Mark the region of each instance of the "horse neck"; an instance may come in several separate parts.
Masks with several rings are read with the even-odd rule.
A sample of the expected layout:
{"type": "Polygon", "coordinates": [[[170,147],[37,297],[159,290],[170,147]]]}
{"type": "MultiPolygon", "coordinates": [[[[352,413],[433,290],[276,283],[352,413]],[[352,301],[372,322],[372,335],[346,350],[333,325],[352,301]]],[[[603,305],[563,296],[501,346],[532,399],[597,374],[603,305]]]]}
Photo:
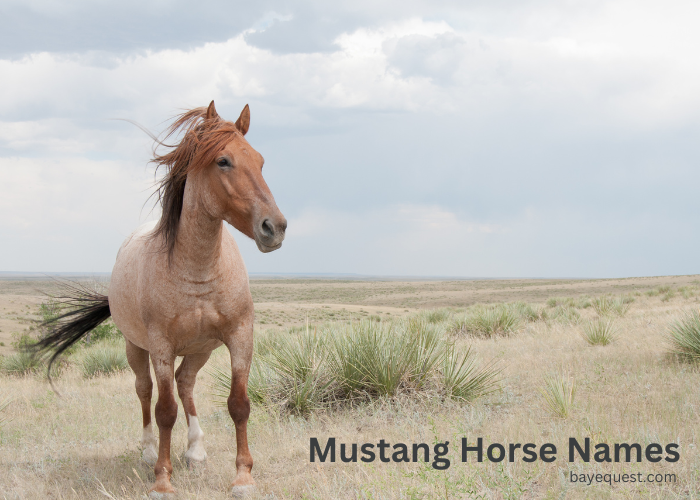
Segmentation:
{"type": "Polygon", "coordinates": [[[177,239],[172,258],[172,264],[174,269],[182,273],[184,277],[199,280],[204,280],[213,277],[217,274],[221,250],[223,223],[221,219],[211,215],[207,211],[198,190],[198,182],[188,180],[185,187],[182,210],[179,223],[177,239]]]}

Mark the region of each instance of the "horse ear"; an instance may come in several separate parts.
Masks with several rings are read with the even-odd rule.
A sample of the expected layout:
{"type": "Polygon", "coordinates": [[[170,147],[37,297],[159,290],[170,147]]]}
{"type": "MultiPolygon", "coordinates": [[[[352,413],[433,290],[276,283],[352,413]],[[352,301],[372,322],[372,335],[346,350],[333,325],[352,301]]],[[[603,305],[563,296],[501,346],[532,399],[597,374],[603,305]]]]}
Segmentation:
{"type": "Polygon", "coordinates": [[[246,104],[239,117],[235,124],[239,131],[244,135],[246,134],[249,128],[250,122],[250,112],[248,104],[246,104]]]}
{"type": "Polygon", "coordinates": [[[213,100],[212,100],[207,109],[206,115],[206,119],[212,119],[219,118],[219,116],[215,108],[215,105],[213,100]]]}

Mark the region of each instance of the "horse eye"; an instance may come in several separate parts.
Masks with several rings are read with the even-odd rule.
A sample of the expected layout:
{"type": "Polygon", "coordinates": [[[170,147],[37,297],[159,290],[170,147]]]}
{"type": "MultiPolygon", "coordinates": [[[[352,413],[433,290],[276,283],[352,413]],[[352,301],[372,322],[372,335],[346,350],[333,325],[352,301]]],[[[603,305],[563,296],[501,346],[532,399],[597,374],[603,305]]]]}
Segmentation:
{"type": "Polygon", "coordinates": [[[225,167],[230,165],[228,159],[226,158],[222,158],[217,161],[217,165],[220,167],[225,167]]]}

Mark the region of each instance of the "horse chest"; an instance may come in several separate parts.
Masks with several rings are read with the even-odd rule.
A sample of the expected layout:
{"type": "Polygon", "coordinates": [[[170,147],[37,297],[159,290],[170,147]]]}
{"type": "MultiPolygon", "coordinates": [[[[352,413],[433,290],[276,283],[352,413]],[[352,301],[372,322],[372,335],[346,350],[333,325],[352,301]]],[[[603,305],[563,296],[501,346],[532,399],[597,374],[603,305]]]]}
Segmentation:
{"type": "Polygon", "coordinates": [[[173,319],[173,323],[170,328],[177,332],[180,338],[187,337],[220,337],[221,333],[231,325],[230,315],[218,305],[207,301],[196,301],[178,309],[173,319]]]}

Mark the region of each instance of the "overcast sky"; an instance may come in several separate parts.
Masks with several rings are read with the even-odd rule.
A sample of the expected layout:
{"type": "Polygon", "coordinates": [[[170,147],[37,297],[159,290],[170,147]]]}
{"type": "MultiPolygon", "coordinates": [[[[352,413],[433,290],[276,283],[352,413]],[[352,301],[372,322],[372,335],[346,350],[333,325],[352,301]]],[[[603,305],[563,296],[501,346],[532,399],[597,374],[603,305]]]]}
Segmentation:
{"type": "Polygon", "coordinates": [[[261,255],[254,243],[232,228],[250,272],[497,277],[613,277],[700,273],[700,168],[700,29],[700,3],[689,1],[573,1],[521,0],[372,2],[364,1],[248,2],[3,0],[0,11],[0,271],[110,272],[120,243],[138,225],[159,215],[148,199],[153,181],[150,138],[131,125],[111,118],[130,118],[159,133],[177,111],[215,101],[220,115],[234,121],[247,102],[251,109],[250,143],[266,158],[264,175],[290,225],[282,249],[261,255]]]}

